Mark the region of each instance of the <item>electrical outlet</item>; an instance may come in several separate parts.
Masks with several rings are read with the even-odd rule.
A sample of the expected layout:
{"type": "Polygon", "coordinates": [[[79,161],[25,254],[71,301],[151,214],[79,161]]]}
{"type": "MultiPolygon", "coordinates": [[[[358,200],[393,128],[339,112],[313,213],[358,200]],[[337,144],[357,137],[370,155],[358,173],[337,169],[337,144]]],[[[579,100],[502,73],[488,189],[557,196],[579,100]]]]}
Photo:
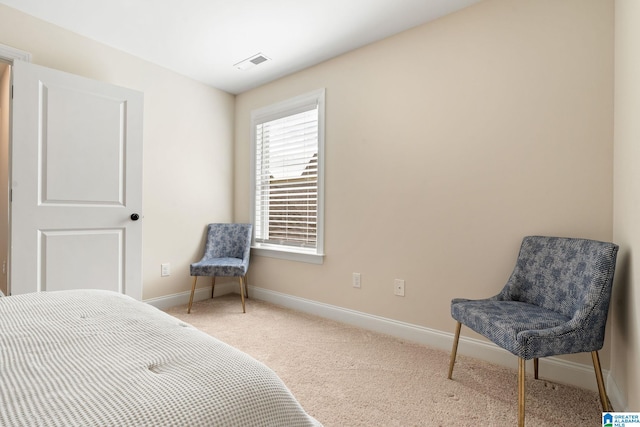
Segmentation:
{"type": "Polygon", "coordinates": [[[164,263],[162,264],[161,265],[161,276],[163,277],[170,276],[170,264],[168,263],[164,263]]]}
{"type": "Polygon", "coordinates": [[[361,274],[359,273],[353,273],[352,276],[352,286],[355,288],[361,288],[361,274]]]}
{"type": "Polygon", "coordinates": [[[396,296],[400,296],[404,297],[405,295],[405,281],[402,279],[395,279],[394,284],[394,293],[396,296]]]}

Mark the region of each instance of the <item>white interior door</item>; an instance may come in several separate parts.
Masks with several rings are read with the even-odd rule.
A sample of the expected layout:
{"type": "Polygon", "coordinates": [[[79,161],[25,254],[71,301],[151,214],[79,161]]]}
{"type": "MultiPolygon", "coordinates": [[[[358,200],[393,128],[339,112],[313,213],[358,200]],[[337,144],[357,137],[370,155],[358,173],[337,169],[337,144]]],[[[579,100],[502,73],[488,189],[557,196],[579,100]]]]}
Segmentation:
{"type": "Polygon", "coordinates": [[[13,295],[29,292],[87,288],[111,290],[127,294],[137,299],[142,299],[142,121],[143,93],[15,60],[13,71],[12,137],[11,150],[11,226],[10,291],[13,295]]]}

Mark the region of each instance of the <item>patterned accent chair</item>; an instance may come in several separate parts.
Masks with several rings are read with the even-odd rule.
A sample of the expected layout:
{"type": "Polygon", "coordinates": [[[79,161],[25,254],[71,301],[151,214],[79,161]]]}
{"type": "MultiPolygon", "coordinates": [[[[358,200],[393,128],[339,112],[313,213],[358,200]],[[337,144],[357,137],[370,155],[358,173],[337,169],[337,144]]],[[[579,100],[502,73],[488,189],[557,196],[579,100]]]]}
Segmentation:
{"type": "Polygon", "coordinates": [[[198,276],[212,276],[212,299],[214,291],[216,277],[239,277],[240,290],[243,312],[245,314],[245,295],[248,299],[246,284],[246,276],[249,265],[252,230],[252,224],[225,224],[215,223],[208,225],[207,237],[204,255],[201,260],[190,265],[190,275],[194,277],[188,307],[188,313],[190,313],[198,276]]]}
{"type": "Polygon", "coordinates": [[[618,248],[615,244],[583,239],[530,236],[523,239],[516,265],[508,281],[500,293],[493,297],[479,300],[453,299],[451,303],[451,314],[457,323],[451,356],[448,377],[452,378],[460,332],[462,324],[481,334],[519,358],[518,380],[518,426],[524,426],[525,410],[525,360],[534,359],[534,378],[538,380],[538,358],[572,353],[591,352],[601,402],[604,411],[612,411],[604,385],[598,352],[603,347],[605,331],[618,248]]]}

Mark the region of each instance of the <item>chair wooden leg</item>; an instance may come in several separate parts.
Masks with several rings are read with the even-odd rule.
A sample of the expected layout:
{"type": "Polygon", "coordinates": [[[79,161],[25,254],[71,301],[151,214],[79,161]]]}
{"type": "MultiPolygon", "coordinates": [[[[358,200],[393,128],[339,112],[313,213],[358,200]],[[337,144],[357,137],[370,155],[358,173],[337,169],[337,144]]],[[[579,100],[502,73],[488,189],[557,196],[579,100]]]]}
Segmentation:
{"type": "Polygon", "coordinates": [[[452,379],[452,375],[456,357],[459,338],[461,327],[461,322],[457,322],[457,324],[454,338],[452,350],[450,358],[450,362],[448,375],[448,379],[452,379]]]}
{"type": "Polygon", "coordinates": [[[248,272],[244,277],[244,284],[245,298],[247,299],[249,298],[248,291],[248,272]]]}
{"type": "Polygon", "coordinates": [[[524,427],[525,423],[525,370],[526,362],[524,358],[519,358],[518,379],[518,427],[524,427]]]}
{"type": "Polygon", "coordinates": [[[214,296],[214,293],[216,278],[215,276],[212,276],[212,285],[211,298],[215,297],[214,296]]]}
{"type": "Polygon", "coordinates": [[[239,276],[240,288],[241,299],[242,303],[243,313],[246,313],[245,306],[245,293],[244,295],[245,289],[244,291],[245,286],[244,282],[244,278],[243,276],[239,276]]]}
{"type": "Polygon", "coordinates": [[[195,290],[198,276],[194,276],[194,278],[191,291],[188,307],[188,313],[189,315],[192,306],[194,295],[195,290]]]}
{"type": "Polygon", "coordinates": [[[603,378],[598,352],[593,350],[591,353],[599,392],[601,402],[602,406],[604,412],[609,412],[614,411],[609,401],[606,391],[604,383],[603,378]]]}
{"type": "Polygon", "coordinates": [[[538,358],[534,358],[533,360],[534,364],[534,377],[536,380],[539,379],[539,360],[538,358]]]}

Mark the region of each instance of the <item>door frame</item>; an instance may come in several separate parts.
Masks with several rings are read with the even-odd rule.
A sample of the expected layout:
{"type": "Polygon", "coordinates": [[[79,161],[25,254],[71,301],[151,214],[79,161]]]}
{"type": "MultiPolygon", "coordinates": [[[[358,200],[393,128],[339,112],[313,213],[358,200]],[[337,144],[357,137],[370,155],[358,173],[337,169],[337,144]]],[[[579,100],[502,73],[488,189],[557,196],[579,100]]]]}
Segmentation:
{"type": "MultiPolygon", "coordinates": [[[[9,200],[7,200],[8,220],[7,224],[0,224],[0,227],[7,227],[7,231],[6,254],[7,252],[6,267],[7,294],[11,296],[11,243],[12,239],[11,230],[11,212],[10,203],[11,193],[12,159],[12,100],[10,97],[9,102],[9,117],[8,130],[9,134],[8,153],[8,181],[6,184],[9,189],[8,194],[9,200]]],[[[31,53],[14,48],[6,45],[0,44],[0,60],[7,63],[12,66],[15,60],[20,60],[26,62],[31,63],[32,57],[31,53]]],[[[6,183],[0,183],[1,186],[6,183]]]]}

